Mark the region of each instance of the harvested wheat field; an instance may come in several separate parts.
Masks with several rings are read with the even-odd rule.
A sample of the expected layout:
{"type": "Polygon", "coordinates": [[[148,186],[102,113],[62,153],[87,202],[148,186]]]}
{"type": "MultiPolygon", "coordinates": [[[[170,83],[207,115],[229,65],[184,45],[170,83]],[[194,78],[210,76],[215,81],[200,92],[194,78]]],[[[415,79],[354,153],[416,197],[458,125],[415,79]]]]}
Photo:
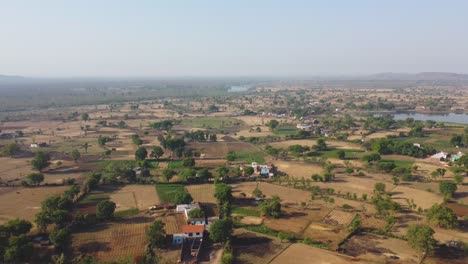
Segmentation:
{"type": "Polygon", "coordinates": [[[356,263],[373,263],[371,262],[363,262],[351,257],[344,255],[325,250],[299,243],[296,243],[291,245],[274,259],[270,264],[292,264],[303,263],[326,264],[346,264],[355,262],[356,263]]]}
{"type": "Polygon", "coordinates": [[[194,202],[209,203],[216,203],[216,200],[214,196],[214,184],[200,184],[196,185],[187,185],[186,188],[193,198],[194,202]]]}
{"type": "Polygon", "coordinates": [[[155,219],[139,216],[135,216],[137,217],[127,218],[117,222],[99,224],[86,229],[72,234],[72,242],[75,256],[84,255],[90,255],[95,257],[102,261],[109,261],[125,257],[143,255],[147,244],[146,232],[149,226],[155,219]]]}
{"type": "Polygon", "coordinates": [[[282,208],[282,215],[279,219],[274,219],[268,218],[264,220],[265,225],[274,230],[294,233],[299,236],[305,235],[304,232],[310,224],[312,222],[319,222],[329,213],[331,209],[324,207],[317,207],[313,209],[302,210],[291,208],[282,208]]]}
{"type": "Polygon", "coordinates": [[[126,185],[110,194],[110,199],[116,203],[116,211],[121,211],[136,208],[140,210],[144,210],[151,206],[156,205],[161,203],[155,189],[153,185],[126,185]]]}
{"type": "Polygon", "coordinates": [[[50,196],[57,194],[61,194],[70,187],[66,186],[48,186],[46,187],[22,188],[10,188],[0,195],[0,222],[4,222],[13,219],[18,218],[33,221],[35,214],[40,211],[41,202],[50,196]]]}

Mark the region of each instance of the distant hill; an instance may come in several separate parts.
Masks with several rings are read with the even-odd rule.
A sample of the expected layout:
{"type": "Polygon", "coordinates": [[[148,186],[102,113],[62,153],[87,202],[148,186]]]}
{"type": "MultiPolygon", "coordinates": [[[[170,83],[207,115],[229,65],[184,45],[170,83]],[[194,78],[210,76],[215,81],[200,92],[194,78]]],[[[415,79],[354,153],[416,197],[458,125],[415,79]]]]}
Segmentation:
{"type": "Polygon", "coordinates": [[[398,73],[393,73],[381,73],[368,76],[369,79],[380,80],[437,80],[468,80],[468,74],[463,74],[443,72],[423,72],[414,74],[398,73]]]}
{"type": "Polygon", "coordinates": [[[4,81],[19,80],[23,80],[27,78],[20,76],[5,75],[1,75],[0,73],[0,81],[4,81]]]}

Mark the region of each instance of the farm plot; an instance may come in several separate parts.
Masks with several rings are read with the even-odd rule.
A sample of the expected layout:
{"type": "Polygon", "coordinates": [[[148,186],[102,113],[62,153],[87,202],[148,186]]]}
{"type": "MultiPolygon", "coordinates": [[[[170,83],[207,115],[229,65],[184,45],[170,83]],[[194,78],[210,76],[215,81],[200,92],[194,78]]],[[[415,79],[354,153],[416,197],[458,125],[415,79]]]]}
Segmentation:
{"type": "Polygon", "coordinates": [[[200,184],[198,185],[190,185],[186,186],[186,188],[193,198],[194,202],[209,203],[216,203],[216,200],[214,196],[214,184],[200,184]]]}
{"type": "Polygon", "coordinates": [[[276,219],[271,219],[269,218],[265,219],[264,224],[271,229],[277,231],[281,231],[295,234],[301,237],[304,235],[304,230],[307,229],[311,222],[320,222],[324,216],[328,214],[331,209],[326,208],[322,207],[317,207],[312,210],[300,210],[292,208],[283,208],[283,214],[280,218],[276,219]]]}
{"type": "Polygon", "coordinates": [[[28,174],[32,172],[31,166],[29,165],[28,160],[30,159],[20,158],[14,158],[0,157],[0,164],[2,164],[1,168],[0,169],[0,177],[1,181],[5,182],[6,181],[13,181],[17,179],[21,180],[22,179],[28,174]]]}
{"type": "Polygon", "coordinates": [[[364,263],[372,263],[358,260],[348,256],[332,252],[327,250],[321,249],[303,244],[295,243],[290,246],[285,250],[278,255],[270,264],[285,264],[308,263],[327,264],[331,263],[336,264],[346,264],[355,262],[364,263]]]}
{"type": "Polygon", "coordinates": [[[84,255],[90,255],[95,257],[102,261],[111,261],[119,258],[143,255],[147,243],[146,232],[150,225],[155,219],[138,216],[130,218],[127,218],[115,223],[109,223],[99,224],[73,234],[72,237],[72,243],[75,256],[84,255]]]}
{"type": "Polygon", "coordinates": [[[418,263],[418,254],[412,248],[407,245],[407,242],[399,239],[378,236],[371,234],[358,234],[349,239],[342,247],[349,256],[357,257],[362,260],[374,263],[388,263],[392,259],[389,257],[396,256],[398,259],[398,263],[418,263]]]}
{"type": "Polygon", "coordinates": [[[407,205],[406,199],[413,200],[415,204],[423,209],[428,209],[433,205],[442,203],[443,199],[442,197],[436,194],[416,189],[403,186],[398,186],[390,191],[395,194],[391,198],[402,205],[407,205]]]}
{"type": "Polygon", "coordinates": [[[346,212],[340,210],[334,209],[323,219],[323,223],[327,224],[332,225],[346,226],[351,222],[355,215],[354,213],[346,212]]]}
{"type": "Polygon", "coordinates": [[[294,178],[301,178],[303,177],[307,179],[310,179],[311,175],[315,174],[319,174],[323,172],[323,168],[322,167],[318,165],[305,163],[303,162],[291,161],[286,161],[276,160],[272,163],[277,167],[278,171],[283,172],[294,178]]]}
{"type": "Polygon", "coordinates": [[[57,194],[61,194],[70,187],[66,186],[48,186],[46,187],[24,188],[12,188],[0,195],[0,223],[17,218],[33,221],[35,214],[40,211],[41,202],[50,196],[57,194]]]}
{"type": "MultiPolygon", "coordinates": [[[[299,190],[287,187],[272,184],[263,182],[259,182],[258,187],[263,193],[266,197],[270,197],[274,195],[278,195],[284,203],[294,203],[294,204],[306,201],[310,199],[310,193],[306,191],[299,190]]],[[[233,190],[233,195],[240,198],[240,194],[243,193],[250,195],[257,186],[257,182],[245,182],[241,183],[232,184],[233,190]]]]}
{"type": "Polygon", "coordinates": [[[156,192],[154,186],[146,185],[127,185],[123,187],[110,194],[110,199],[116,203],[116,211],[122,211],[134,208],[136,208],[139,210],[144,210],[153,205],[161,204],[160,203],[159,197],[156,192]]]}
{"type": "Polygon", "coordinates": [[[237,252],[234,262],[236,264],[250,263],[261,264],[266,264],[271,262],[275,257],[277,255],[290,245],[289,243],[283,243],[277,238],[272,237],[242,229],[236,229],[234,232],[234,237],[232,245],[233,249],[237,252]]]}

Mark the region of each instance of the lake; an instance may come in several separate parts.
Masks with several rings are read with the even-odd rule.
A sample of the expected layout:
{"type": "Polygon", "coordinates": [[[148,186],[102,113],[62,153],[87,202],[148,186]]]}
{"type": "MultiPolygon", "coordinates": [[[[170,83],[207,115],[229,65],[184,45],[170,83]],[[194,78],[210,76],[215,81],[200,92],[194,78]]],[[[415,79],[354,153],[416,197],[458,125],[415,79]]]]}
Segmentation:
{"type": "Polygon", "coordinates": [[[413,113],[409,114],[405,113],[400,113],[398,114],[394,114],[393,117],[396,120],[404,120],[408,118],[413,118],[414,120],[418,120],[422,121],[431,120],[438,122],[455,123],[464,124],[468,124],[468,114],[459,114],[455,113],[443,114],[427,114],[413,113]]]}

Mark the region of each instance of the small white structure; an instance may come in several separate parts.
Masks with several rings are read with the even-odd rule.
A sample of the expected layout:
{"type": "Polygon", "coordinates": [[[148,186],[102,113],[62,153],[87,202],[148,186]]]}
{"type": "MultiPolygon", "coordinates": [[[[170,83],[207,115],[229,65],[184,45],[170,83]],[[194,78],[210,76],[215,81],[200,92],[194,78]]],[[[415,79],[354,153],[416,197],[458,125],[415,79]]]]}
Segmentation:
{"type": "Polygon", "coordinates": [[[448,156],[449,158],[449,154],[441,151],[442,152],[439,152],[431,156],[431,158],[437,159],[439,160],[443,159],[447,159],[448,156]]]}
{"type": "Polygon", "coordinates": [[[302,124],[297,124],[296,128],[297,126],[297,128],[302,130],[306,130],[311,128],[311,125],[309,124],[300,123],[302,124]]]}
{"type": "Polygon", "coordinates": [[[180,213],[184,213],[186,219],[189,219],[188,214],[190,211],[196,208],[200,208],[198,204],[180,204],[182,205],[177,205],[176,210],[176,212],[180,213]]]}
{"type": "Polygon", "coordinates": [[[30,146],[30,148],[37,148],[40,146],[36,143],[31,143],[30,146]]]}
{"type": "Polygon", "coordinates": [[[413,143],[413,146],[415,146],[419,148],[421,148],[421,145],[418,143],[413,143]]]}

